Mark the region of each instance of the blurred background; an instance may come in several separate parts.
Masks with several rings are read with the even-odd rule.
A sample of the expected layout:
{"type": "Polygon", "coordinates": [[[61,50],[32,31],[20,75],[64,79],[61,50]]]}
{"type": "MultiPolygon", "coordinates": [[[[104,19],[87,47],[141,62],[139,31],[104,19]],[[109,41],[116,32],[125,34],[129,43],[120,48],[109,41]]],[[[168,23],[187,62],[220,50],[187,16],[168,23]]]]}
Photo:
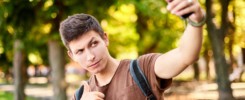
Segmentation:
{"type": "MultiPolygon", "coordinates": [[[[80,85],[82,80],[88,80],[89,74],[67,56],[66,50],[61,41],[59,35],[59,23],[70,15],[78,13],[87,13],[97,17],[105,32],[109,34],[110,44],[109,49],[112,56],[118,59],[132,59],[146,53],[157,52],[164,53],[178,46],[179,39],[183,32],[186,26],[185,20],[177,16],[170,14],[166,9],[166,2],[163,0],[0,0],[0,100],[70,100],[74,92],[80,85]]],[[[166,100],[226,100],[230,100],[234,99],[241,100],[245,100],[245,40],[245,0],[199,0],[202,7],[206,11],[207,19],[203,32],[204,39],[202,48],[199,59],[197,62],[190,66],[183,72],[173,79],[173,83],[169,89],[163,94],[166,100]]]]}

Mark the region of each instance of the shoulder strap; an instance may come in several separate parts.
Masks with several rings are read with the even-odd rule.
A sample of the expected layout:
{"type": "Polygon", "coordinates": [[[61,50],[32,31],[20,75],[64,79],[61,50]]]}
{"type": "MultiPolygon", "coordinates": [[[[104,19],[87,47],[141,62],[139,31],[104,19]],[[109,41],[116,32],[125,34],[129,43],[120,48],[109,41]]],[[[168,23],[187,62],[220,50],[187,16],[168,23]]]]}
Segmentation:
{"type": "Polygon", "coordinates": [[[145,76],[141,70],[140,68],[137,60],[131,60],[130,65],[130,73],[136,83],[139,87],[143,93],[147,98],[149,100],[156,100],[156,98],[152,92],[151,88],[145,76]]]}
{"type": "Polygon", "coordinates": [[[75,95],[75,100],[80,100],[80,99],[82,96],[84,88],[83,84],[81,87],[76,90],[75,95]]]}

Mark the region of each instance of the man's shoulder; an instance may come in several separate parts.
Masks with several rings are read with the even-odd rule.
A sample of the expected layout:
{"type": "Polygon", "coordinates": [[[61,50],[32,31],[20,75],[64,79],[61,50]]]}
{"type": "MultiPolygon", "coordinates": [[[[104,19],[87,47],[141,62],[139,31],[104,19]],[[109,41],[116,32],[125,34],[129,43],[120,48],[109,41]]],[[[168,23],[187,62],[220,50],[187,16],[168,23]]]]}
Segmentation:
{"type": "Polygon", "coordinates": [[[161,53],[146,53],[148,54],[144,54],[138,57],[138,58],[140,61],[144,60],[142,61],[148,60],[155,59],[161,55],[161,53]]]}

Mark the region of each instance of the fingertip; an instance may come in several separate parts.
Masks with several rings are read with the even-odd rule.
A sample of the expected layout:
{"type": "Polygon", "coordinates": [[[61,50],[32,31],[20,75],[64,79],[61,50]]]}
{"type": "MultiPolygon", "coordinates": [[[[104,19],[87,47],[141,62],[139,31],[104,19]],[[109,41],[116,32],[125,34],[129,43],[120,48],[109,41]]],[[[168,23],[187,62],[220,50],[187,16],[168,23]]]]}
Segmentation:
{"type": "Polygon", "coordinates": [[[101,92],[97,92],[99,97],[101,98],[105,98],[105,94],[101,92]]]}

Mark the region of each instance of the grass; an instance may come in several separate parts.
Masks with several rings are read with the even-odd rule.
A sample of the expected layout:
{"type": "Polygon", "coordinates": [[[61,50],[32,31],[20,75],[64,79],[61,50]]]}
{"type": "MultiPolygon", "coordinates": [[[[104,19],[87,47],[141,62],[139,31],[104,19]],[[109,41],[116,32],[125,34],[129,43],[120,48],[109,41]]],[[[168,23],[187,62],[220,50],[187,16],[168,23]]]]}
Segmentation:
{"type": "MultiPolygon", "coordinates": [[[[8,92],[0,91],[0,100],[14,100],[14,97],[13,93],[8,92]]],[[[34,100],[36,99],[28,96],[27,95],[26,100],[34,100]]]]}
{"type": "Polygon", "coordinates": [[[13,100],[13,94],[11,93],[6,92],[2,91],[0,91],[0,100],[13,100]]]}

